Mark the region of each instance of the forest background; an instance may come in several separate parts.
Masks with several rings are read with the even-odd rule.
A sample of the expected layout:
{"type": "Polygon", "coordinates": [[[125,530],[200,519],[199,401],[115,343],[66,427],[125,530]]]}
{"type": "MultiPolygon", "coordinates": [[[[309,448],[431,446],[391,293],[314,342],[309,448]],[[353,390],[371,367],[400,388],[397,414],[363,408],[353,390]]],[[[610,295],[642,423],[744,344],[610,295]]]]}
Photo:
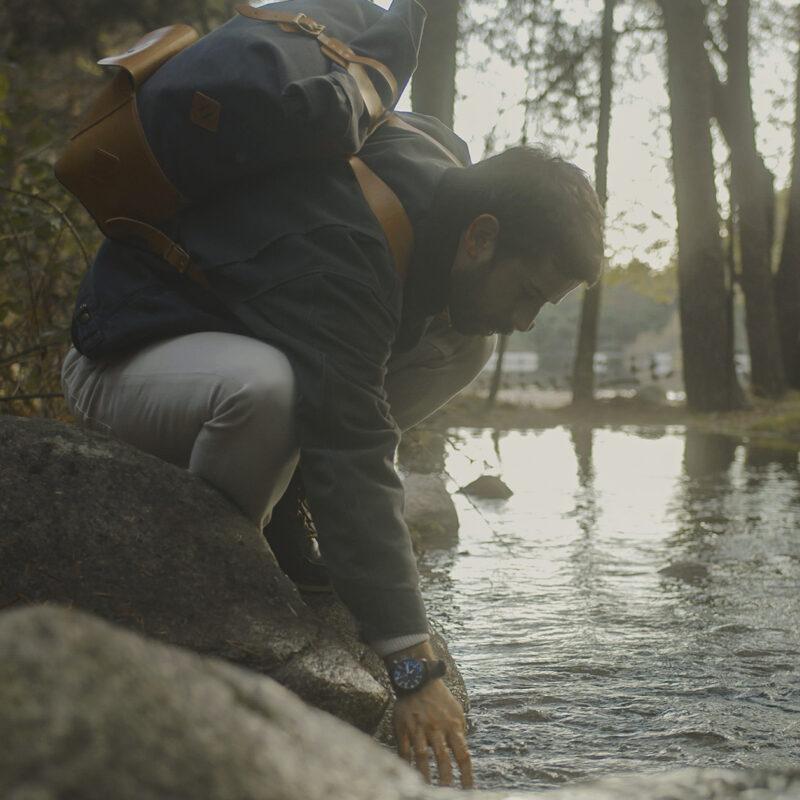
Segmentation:
{"type": "MultiPolygon", "coordinates": [[[[730,410],[745,402],[744,388],[774,399],[800,384],[800,180],[797,154],[792,155],[797,123],[798,4],[784,0],[593,0],[580,4],[556,0],[423,0],[429,14],[418,70],[406,105],[440,118],[470,142],[474,159],[517,143],[545,142],[592,173],[601,198],[608,199],[608,269],[601,285],[582,296],[575,292],[556,309],[547,309],[534,331],[503,342],[503,348],[536,350],[572,384],[576,400],[586,402],[595,395],[595,352],[675,351],[689,406],[701,410],[730,410]],[[635,189],[608,190],[609,161],[627,160],[635,189]],[[632,135],[649,144],[650,164],[634,160],[624,140],[632,135]],[[636,193],[637,169],[661,181],[656,194],[636,193]],[[751,354],[750,376],[736,375],[735,353],[751,354]]],[[[69,325],[76,288],[100,239],[86,211],[54,180],[51,167],[88,103],[107,77],[94,61],[126,47],[146,31],[181,20],[205,33],[231,16],[233,5],[217,0],[177,0],[169,5],[149,0],[5,0],[0,10],[0,411],[61,416],[58,370],[69,341],[69,325]]]]}

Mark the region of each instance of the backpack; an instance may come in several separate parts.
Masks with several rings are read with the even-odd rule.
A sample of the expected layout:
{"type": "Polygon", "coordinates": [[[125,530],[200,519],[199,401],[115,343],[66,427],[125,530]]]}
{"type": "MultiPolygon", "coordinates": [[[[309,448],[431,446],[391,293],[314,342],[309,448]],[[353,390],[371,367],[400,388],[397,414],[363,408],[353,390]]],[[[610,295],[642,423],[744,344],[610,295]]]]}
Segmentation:
{"type": "MultiPolygon", "coordinates": [[[[175,268],[205,285],[205,279],[180,246],[159,228],[188,203],[198,202],[242,178],[296,159],[353,157],[376,126],[384,123],[415,68],[425,12],[415,0],[395,0],[386,13],[368,0],[286,0],[258,7],[239,5],[235,17],[200,40],[191,26],[173,25],[150,33],[124,53],[100,60],[99,64],[119,69],[92,105],[83,124],[55,165],[56,178],[81,201],[109,238],[137,239],[175,268]]],[[[393,191],[359,159],[350,159],[358,181],[386,234],[399,270],[409,251],[410,223],[393,191]]]]}

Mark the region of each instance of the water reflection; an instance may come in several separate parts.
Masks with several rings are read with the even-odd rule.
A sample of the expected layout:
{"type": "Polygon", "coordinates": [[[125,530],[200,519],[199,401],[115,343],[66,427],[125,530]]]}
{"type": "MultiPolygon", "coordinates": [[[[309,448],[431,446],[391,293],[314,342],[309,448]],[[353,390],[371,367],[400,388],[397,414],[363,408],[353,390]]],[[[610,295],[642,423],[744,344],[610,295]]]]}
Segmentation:
{"type": "Polygon", "coordinates": [[[768,447],[762,444],[748,444],[745,451],[745,463],[748,468],[756,469],[774,466],[778,468],[789,475],[795,475],[798,470],[798,454],[796,449],[785,447],[768,447]]]}
{"type": "Polygon", "coordinates": [[[731,437],[688,429],[684,435],[683,471],[676,498],[676,528],[668,540],[671,552],[670,561],[660,574],[683,579],[688,584],[696,584],[708,575],[707,561],[714,553],[713,537],[725,534],[729,524],[731,494],[734,490],[731,470],[742,442],[731,437]]]}
{"type": "Polygon", "coordinates": [[[593,427],[576,425],[570,428],[570,436],[577,461],[579,482],[582,488],[589,488],[593,475],[592,451],[594,431],[593,427]]]}
{"type": "Polygon", "coordinates": [[[577,486],[574,492],[575,507],[573,513],[580,532],[571,544],[569,558],[572,570],[571,582],[583,602],[584,624],[587,629],[591,629],[591,619],[606,608],[610,592],[603,578],[603,565],[608,559],[598,544],[598,539],[595,535],[600,512],[597,493],[594,486],[594,468],[592,456],[593,451],[594,429],[589,426],[576,425],[568,429],[577,465],[577,486]]]}
{"type": "Polygon", "coordinates": [[[455,489],[490,468],[516,492],[507,502],[473,500],[454,494],[462,524],[459,550],[422,556],[423,584],[432,615],[440,621],[468,682],[474,705],[476,769],[484,788],[547,787],[584,775],[685,766],[791,766],[800,761],[800,673],[800,554],[797,455],[712,435],[675,428],[606,430],[578,427],[524,432],[458,431],[448,444],[446,468],[455,489]]]}
{"type": "Polygon", "coordinates": [[[728,436],[689,429],[685,433],[685,445],[683,466],[686,477],[690,479],[700,479],[710,476],[715,477],[719,474],[727,471],[733,463],[736,451],[740,443],[734,438],[728,436]]]}

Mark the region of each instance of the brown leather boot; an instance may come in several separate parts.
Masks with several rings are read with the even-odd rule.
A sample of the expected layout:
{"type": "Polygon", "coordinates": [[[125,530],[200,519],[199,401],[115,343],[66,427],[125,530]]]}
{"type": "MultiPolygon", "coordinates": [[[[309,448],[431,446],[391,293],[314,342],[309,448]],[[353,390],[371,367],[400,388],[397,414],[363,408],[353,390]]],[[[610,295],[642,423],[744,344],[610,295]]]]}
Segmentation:
{"type": "Polygon", "coordinates": [[[326,567],[319,549],[315,527],[305,497],[305,492],[298,468],[295,473],[286,491],[274,508],[271,519],[263,531],[269,545],[280,567],[301,592],[331,592],[332,588],[326,567]]]}

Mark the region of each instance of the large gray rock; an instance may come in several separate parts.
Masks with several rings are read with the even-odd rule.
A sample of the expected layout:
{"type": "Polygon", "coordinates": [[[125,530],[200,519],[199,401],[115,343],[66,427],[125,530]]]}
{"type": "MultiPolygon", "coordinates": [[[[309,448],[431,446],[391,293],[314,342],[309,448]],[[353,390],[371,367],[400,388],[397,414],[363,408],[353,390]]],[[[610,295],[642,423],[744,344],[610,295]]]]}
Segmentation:
{"type": "MultiPolygon", "coordinates": [[[[275,682],[215,659],[204,658],[179,649],[152,642],[76,611],[43,607],[0,613],[0,796],[9,800],[55,800],[68,797],[83,800],[404,800],[455,800],[461,793],[424,786],[414,772],[389,751],[330,716],[306,706],[275,682]]],[[[776,774],[722,770],[685,770],[673,773],[612,778],[545,793],[507,792],[470,794],[477,800],[791,800],[800,797],[800,773],[776,774]]]]}
{"type": "Polygon", "coordinates": [[[0,614],[0,754],[0,796],[9,800],[52,800],[69,797],[84,800],[279,800],[414,798],[425,795],[419,780],[399,759],[352,728],[305,705],[275,682],[224,663],[152,642],[75,611],[42,607],[0,614]]]}
{"type": "Polygon", "coordinates": [[[573,786],[539,795],[515,794],[510,796],[500,794],[496,800],[547,800],[800,800],[800,770],[782,773],[754,769],[745,771],[708,768],[688,768],[669,772],[614,776],[573,786]]]}
{"type": "Polygon", "coordinates": [[[485,499],[499,499],[504,500],[513,496],[513,492],[500,477],[491,475],[482,475],[459,490],[463,494],[485,499]]]}
{"type": "Polygon", "coordinates": [[[356,637],[351,617],[330,598],[311,611],[277,565],[260,532],[214,489],[197,477],[107,437],[51,421],[0,416],[0,609],[37,602],[54,602],[84,609],[152,637],[224,659],[273,677],[308,701],[367,731],[376,731],[391,704],[382,664],[356,637]]]}
{"type": "Polygon", "coordinates": [[[429,548],[449,548],[458,544],[459,520],[455,506],[441,476],[445,468],[446,438],[441,432],[417,428],[403,433],[398,452],[398,460],[404,473],[403,481],[405,492],[405,509],[404,516],[409,528],[415,548],[420,551],[429,548]]]}
{"type": "Polygon", "coordinates": [[[409,528],[416,549],[453,547],[458,543],[459,520],[455,506],[442,478],[437,475],[410,473],[404,477],[405,501],[404,516],[409,528]]]}
{"type": "Polygon", "coordinates": [[[411,430],[403,432],[398,451],[398,460],[402,467],[410,472],[426,474],[441,474],[445,468],[447,436],[439,431],[417,427],[411,430]]]}

